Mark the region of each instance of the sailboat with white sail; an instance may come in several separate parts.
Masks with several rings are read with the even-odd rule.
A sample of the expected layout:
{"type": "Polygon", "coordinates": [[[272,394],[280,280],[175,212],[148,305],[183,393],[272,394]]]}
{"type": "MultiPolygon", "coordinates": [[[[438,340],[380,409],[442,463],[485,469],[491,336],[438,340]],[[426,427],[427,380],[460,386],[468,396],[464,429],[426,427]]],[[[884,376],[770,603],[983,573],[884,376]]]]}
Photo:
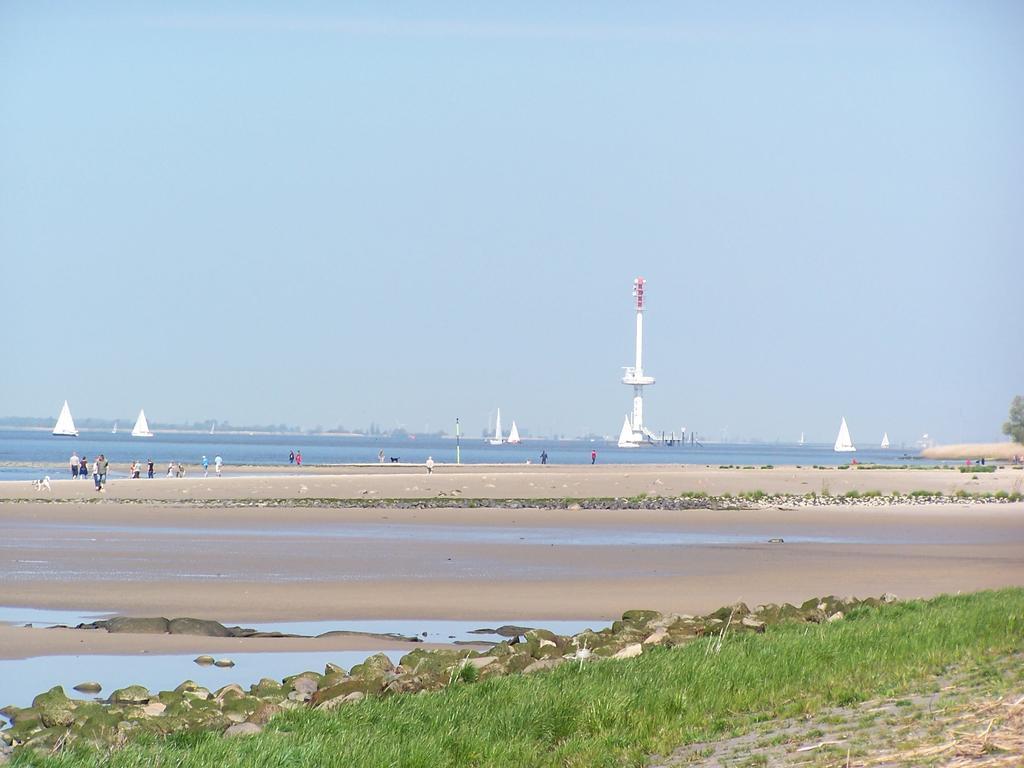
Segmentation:
{"type": "Polygon", "coordinates": [[[116,420],[113,425],[113,427],[111,431],[111,434],[117,434],[118,424],[116,420]]]}
{"type": "Polygon", "coordinates": [[[68,436],[77,437],[79,433],[75,425],[70,412],[68,401],[65,400],[54,428],[52,434],[56,436],[68,436]]]}
{"type": "Polygon", "coordinates": [[[509,444],[519,444],[521,440],[517,426],[514,419],[506,442],[509,444]]]}
{"type": "Polygon", "coordinates": [[[882,449],[886,449],[890,447],[890,442],[888,437],[887,432],[885,432],[881,441],[880,446],[882,449]]]}
{"type": "Polygon", "coordinates": [[[497,416],[496,420],[494,437],[489,440],[490,445],[499,445],[503,444],[504,440],[502,432],[500,408],[497,411],[497,416]]]}
{"type": "Polygon", "coordinates": [[[805,436],[804,432],[800,432],[800,437],[797,444],[802,446],[805,445],[805,436]]]}
{"type": "Polygon", "coordinates": [[[624,418],[624,423],[618,439],[618,447],[623,448],[632,448],[639,447],[639,442],[635,439],[633,429],[627,414],[624,418]]]}
{"type": "Polygon", "coordinates": [[[150,429],[143,409],[140,409],[139,415],[131,433],[131,437],[153,437],[154,433],[150,429]]]}
{"type": "Polygon", "coordinates": [[[834,447],[834,452],[855,452],[856,449],[852,441],[845,417],[843,417],[841,423],[840,429],[834,447]]]}

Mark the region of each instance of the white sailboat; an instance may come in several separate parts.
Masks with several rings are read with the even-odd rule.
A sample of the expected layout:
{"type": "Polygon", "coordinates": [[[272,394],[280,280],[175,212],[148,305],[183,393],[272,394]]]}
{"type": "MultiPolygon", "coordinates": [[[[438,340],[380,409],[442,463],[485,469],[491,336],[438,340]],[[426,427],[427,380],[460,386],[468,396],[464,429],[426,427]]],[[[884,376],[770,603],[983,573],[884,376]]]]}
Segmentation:
{"type": "Polygon", "coordinates": [[[75,426],[73,419],[70,412],[68,401],[65,400],[52,434],[56,436],[70,436],[77,437],[79,433],[75,426]]]}
{"type": "Polygon", "coordinates": [[[140,409],[139,415],[131,433],[131,437],[153,437],[154,435],[152,431],[150,431],[143,409],[140,409]]]}
{"type": "Polygon", "coordinates": [[[211,423],[210,433],[211,435],[214,434],[216,424],[215,421],[212,425],[211,423]]]}
{"type": "Polygon", "coordinates": [[[852,442],[850,434],[845,418],[843,416],[840,428],[834,447],[834,452],[854,452],[856,449],[852,442]]]}
{"type": "Polygon", "coordinates": [[[805,444],[805,436],[803,431],[802,433],[801,431],[799,440],[797,445],[801,445],[801,446],[805,444]]]}
{"type": "Polygon", "coordinates": [[[633,430],[629,420],[629,416],[628,415],[624,417],[624,423],[618,439],[618,447],[623,448],[638,447],[639,443],[634,438],[633,430]]]}
{"type": "Polygon", "coordinates": [[[500,407],[497,411],[497,415],[495,429],[495,433],[493,438],[489,440],[491,445],[501,445],[504,441],[502,434],[502,430],[500,412],[500,407]]]}
{"type": "Polygon", "coordinates": [[[117,434],[117,430],[118,426],[117,422],[115,421],[112,429],[111,434],[117,434]]]}
{"type": "Polygon", "coordinates": [[[513,420],[509,435],[506,442],[509,444],[517,444],[521,442],[520,436],[517,427],[515,420],[513,420]]]}
{"type": "Polygon", "coordinates": [[[881,448],[886,449],[890,447],[890,442],[888,437],[887,432],[884,432],[882,440],[880,446],[881,448]]]}

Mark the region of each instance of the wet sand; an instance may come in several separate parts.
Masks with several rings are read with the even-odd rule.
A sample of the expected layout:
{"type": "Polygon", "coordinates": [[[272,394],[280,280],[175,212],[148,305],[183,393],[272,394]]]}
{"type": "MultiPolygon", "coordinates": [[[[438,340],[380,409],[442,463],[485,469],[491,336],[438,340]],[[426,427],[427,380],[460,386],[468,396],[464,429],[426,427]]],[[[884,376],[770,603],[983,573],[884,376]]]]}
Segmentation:
{"type": "MultiPolygon", "coordinates": [[[[734,510],[647,511],[625,510],[250,508],[131,503],[31,503],[0,503],[0,571],[5,577],[1,605],[110,611],[139,616],[196,616],[230,623],[281,620],[409,619],[523,620],[616,617],[630,607],[694,613],[712,610],[728,602],[798,602],[819,594],[924,596],[1024,584],[1024,504],[945,505],[734,510]]],[[[7,628],[0,631],[0,657],[65,653],[202,652],[236,651],[254,641],[7,628]]],[[[260,640],[277,650],[353,648],[351,637],[316,640],[260,640]]]]}

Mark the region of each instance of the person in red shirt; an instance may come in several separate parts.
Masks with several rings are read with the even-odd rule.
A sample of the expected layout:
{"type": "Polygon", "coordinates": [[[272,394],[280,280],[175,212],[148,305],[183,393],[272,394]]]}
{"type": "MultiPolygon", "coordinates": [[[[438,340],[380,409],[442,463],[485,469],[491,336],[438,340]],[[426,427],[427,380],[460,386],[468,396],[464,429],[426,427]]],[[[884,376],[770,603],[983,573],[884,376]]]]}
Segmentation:
{"type": "Polygon", "coordinates": [[[302,457],[301,450],[300,450],[296,452],[295,457],[295,461],[297,466],[301,466],[302,462],[302,457]]]}
{"type": "Polygon", "coordinates": [[[591,463],[594,464],[596,463],[596,459],[597,455],[596,449],[593,449],[591,453],[591,463]]]}

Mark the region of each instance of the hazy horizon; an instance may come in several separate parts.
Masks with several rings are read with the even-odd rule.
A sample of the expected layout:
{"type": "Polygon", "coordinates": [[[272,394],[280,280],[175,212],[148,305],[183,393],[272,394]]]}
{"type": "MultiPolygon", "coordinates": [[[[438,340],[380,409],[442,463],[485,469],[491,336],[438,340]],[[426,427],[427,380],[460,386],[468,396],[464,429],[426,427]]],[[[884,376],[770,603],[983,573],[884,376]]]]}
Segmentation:
{"type": "Polygon", "coordinates": [[[219,416],[235,423],[453,431],[456,416],[467,435],[478,436],[496,411],[536,434],[617,434],[632,397],[619,378],[633,357],[632,280],[647,278],[645,368],[658,382],[647,389],[646,421],[655,432],[687,428],[713,438],[832,442],[844,415],[856,443],[912,443],[926,432],[940,442],[997,441],[1013,395],[1024,393],[1020,289],[1024,186],[1024,7],[1014,2],[863,4],[582,4],[491,9],[447,2],[429,8],[302,2],[288,6],[159,2],[143,5],[9,2],[0,6],[0,303],[9,350],[0,375],[0,415],[55,416],[66,398],[77,417],[133,418],[143,406],[152,423],[189,423],[219,416]]]}

